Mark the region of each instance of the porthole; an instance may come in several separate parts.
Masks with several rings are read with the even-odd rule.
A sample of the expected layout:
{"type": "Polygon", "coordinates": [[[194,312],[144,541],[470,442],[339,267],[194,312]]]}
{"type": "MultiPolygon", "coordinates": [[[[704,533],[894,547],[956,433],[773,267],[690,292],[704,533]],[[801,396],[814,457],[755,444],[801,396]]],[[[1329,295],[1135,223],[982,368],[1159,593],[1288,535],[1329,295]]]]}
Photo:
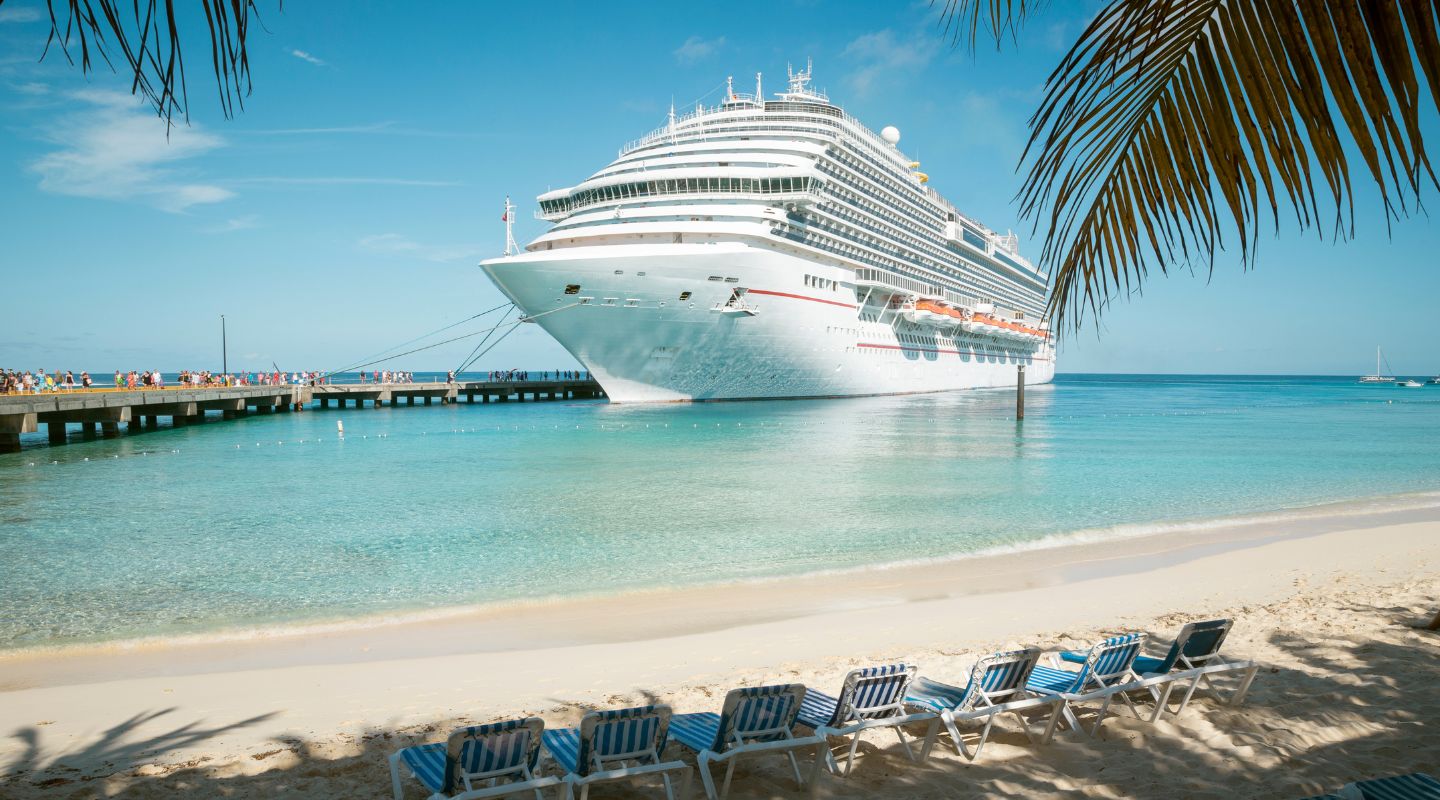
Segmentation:
{"type": "Polygon", "coordinates": [[[569,295],[577,295],[581,288],[581,285],[577,284],[570,284],[565,287],[564,294],[569,295]]]}
{"type": "Polygon", "coordinates": [[[679,298],[680,301],[684,301],[689,300],[693,293],[689,291],[684,291],[680,293],[679,298]]]}

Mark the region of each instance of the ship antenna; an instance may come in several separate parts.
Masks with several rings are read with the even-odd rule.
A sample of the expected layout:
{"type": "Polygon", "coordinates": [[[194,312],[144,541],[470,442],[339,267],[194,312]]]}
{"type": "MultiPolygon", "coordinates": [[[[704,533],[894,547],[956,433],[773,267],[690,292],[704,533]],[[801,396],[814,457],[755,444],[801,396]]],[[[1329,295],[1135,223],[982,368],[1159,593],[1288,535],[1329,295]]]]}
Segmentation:
{"type": "Polygon", "coordinates": [[[762,84],[762,72],[756,72],[756,100],[761,106],[763,109],[764,99],[762,84]]]}
{"type": "Polygon", "coordinates": [[[667,132],[672,142],[673,142],[675,134],[676,117],[674,101],[672,96],[669,109],[667,132]]]}
{"type": "Polygon", "coordinates": [[[504,255],[509,256],[518,254],[519,249],[513,236],[513,223],[515,206],[511,202],[511,198],[507,195],[505,201],[505,209],[502,219],[505,223],[506,239],[504,255]]]}
{"type": "Polygon", "coordinates": [[[726,102],[734,102],[735,96],[733,86],[733,76],[727,76],[726,86],[727,90],[726,97],[726,102]]]}

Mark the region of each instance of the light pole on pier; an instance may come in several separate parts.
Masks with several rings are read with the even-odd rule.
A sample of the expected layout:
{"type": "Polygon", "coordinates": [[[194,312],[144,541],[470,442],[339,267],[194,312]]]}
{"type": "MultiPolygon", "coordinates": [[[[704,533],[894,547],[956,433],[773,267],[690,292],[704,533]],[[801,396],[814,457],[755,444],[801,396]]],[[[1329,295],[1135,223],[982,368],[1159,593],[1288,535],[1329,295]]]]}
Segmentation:
{"type": "Polygon", "coordinates": [[[222,375],[228,375],[228,344],[226,334],[225,315],[221,313],[222,329],[222,375]]]}

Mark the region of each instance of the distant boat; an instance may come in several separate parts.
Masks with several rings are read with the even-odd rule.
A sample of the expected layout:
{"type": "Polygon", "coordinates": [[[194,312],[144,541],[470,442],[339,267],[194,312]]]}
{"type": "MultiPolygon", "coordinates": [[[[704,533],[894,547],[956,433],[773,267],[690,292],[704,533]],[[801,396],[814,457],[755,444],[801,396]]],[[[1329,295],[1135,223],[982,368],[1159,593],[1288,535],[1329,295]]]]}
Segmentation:
{"type": "Polygon", "coordinates": [[[1424,384],[1413,379],[1405,379],[1407,380],[1400,381],[1395,384],[1398,388],[1421,388],[1424,384]]]}
{"type": "Polygon", "coordinates": [[[1437,376],[1430,379],[1429,383],[1433,385],[1440,385],[1440,376],[1437,376]]]}
{"type": "Polygon", "coordinates": [[[1397,380],[1392,376],[1383,376],[1380,371],[1380,367],[1382,359],[1381,348],[1377,345],[1376,365],[1376,369],[1373,374],[1360,377],[1359,383],[1393,383],[1397,380]]]}

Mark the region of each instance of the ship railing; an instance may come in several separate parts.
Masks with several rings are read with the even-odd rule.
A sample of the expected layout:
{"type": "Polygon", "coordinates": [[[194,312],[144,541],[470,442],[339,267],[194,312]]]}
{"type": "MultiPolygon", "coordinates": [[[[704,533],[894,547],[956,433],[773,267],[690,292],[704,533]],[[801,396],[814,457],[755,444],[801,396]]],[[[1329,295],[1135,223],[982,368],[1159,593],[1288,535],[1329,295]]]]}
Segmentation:
{"type": "Polygon", "coordinates": [[[771,190],[764,189],[745,191],[727,191],[675,193],[661,192],[643,194],[620,198],[601,198],[579,203],[567,203],[562,208],[551,211],[534,211],[535,219],[554,222],[564,219],[579,211],[600,207],[633,205],[638,202],[653,203],[658,201],[671,205],[690,200],[709,200],[720,199],[731,202],[738,202],[759,200],[769,204],[807,206],[820,204],[824,198],[824,185],[822,181],[812,179],[811,189],[771,190]]]}
{"type": "Polygon", "coordinates": [[[940,297],[943,290],[938,286],[873,268],[856,268],[855,273],[855,282],[857,286],[867,286],[881,289],[895,293],[940,297]]]}

